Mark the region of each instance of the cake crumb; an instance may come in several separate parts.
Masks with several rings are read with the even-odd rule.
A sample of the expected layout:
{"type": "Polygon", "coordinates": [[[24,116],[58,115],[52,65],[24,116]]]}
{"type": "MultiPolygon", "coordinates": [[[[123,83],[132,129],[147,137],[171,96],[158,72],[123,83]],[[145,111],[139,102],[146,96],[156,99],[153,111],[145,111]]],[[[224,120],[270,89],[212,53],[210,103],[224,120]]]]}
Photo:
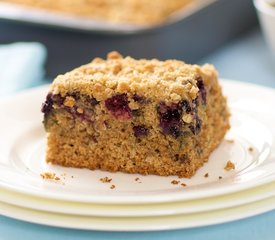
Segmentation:
{"type": "Polygon", "coordinates": [[[229,160],[228,162],[227,160],[226,166],[223,168],[227,171],[229,171],[235,169],[235,164],[229,160]]]}
{"type": "Polygon", "coordinates": [[[140,178],[136,177],[138,178],[135,178],[135,181],[139,183],[141,183],[141,182],[140,178]]]}
{"type": "Polygon", "coordinates": [[[253,152],[254,151],[253,147],[249,147],[248,150],[249,152],[253,152]]]}
{"type": "Polygon", "coordinates": [[[47,172],[43,172],[45,173],[41,173],[40,176],[43,178],[41,179],[48,180],[60,181],[60,177],[58,177],[55,173],[47,172]]]}
{"type": "Polygon", "coordinates": [[[73,174],[71,177],[72,178],[74,178],[73,174]]]}
{"type": "Polygon", "coordinates": [[[112,180],[112,178],[104,177],[105,178],[100,178],[100,181],[103,183],[110,183],[112,180]]]}
{"type": "Polygon", "coordinates": [[[184,187],[188,186],[184,183],[181,183],[182,188],[183,187],[184,187]]]}
{"type": "Polygon", "coordinates": [[[174,180],[173,181],[172,179],[171,184],[175,185],[179,184],[180,181],[174,180]]]}
{"type": "Polygon", "coordinates": [[[111,185],[110,189],[114,189],[116,186],[115,185],[111,185]]]}
{"type": "Polygon", "coordinates": [[[207,173],[203,176],[206,178],[208,178],[209,174],[207,173]]]}
{"type": "Polygon", "coordinates": [[[222,176],[219,176],[219,179],[222,179],[222,176]]]}
{"type": "Polygon", "coordinates": [[[232,139],[226,139],[226,142],[230,143],[234,143],[234,140],[232,139]]]}

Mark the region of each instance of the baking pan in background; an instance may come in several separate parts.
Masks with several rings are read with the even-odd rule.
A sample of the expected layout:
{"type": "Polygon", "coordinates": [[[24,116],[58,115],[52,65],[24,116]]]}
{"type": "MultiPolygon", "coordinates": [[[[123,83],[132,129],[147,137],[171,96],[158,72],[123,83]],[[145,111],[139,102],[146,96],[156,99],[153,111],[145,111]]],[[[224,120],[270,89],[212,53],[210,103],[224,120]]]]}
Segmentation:
{"type": "Polygon", "coordinates": [[[251,0],[202,0],[202,4],[195,5],[184,11],[177,14],[161,25],[147,26],[114,25],[67,17],[62,17],[52,14],[44,16],[37,11],[30,10],[30,12],[20,11],[15,7],[8,10],[0,7],[0,44],[21,41],[37,41],[42,43],[48,48],[48,57],[46,68],[48,77],[53,77],[70,69],[88,62],[94,57],[105,57],[107,52],[114,50],[118,50],[124,55],[130,55],[137,58],[158,58],[162,59],[173,58],[182,59],[187,62],[194,63],[200,59],[234,38],[253,28],[257,23],[257,17],[251,0]]]}

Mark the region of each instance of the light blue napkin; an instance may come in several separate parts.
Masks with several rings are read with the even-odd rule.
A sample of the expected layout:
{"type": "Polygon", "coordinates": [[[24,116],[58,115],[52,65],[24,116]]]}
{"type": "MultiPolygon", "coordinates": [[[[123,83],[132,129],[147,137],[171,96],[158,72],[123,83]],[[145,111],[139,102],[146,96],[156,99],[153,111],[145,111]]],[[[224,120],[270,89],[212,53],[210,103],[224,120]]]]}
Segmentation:
{"type": "Polygon", "coordinates": [[[46,57],[46,48],[42,44],[38,43],[11,43],[13,44],[0,45],[0,96],[7,95],[26,88],[40,84],[44,76],[44,65],[46,57]]]}

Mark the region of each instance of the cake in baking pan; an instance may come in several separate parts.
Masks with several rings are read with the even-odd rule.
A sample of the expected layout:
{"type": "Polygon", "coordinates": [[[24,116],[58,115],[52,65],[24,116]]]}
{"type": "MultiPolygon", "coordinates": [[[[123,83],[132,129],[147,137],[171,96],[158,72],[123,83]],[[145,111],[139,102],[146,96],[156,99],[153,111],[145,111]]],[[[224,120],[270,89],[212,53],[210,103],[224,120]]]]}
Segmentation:
{"type": "Polygon", "coordinates": [[[111,22],[120,23],[147,24],[159,23],[165,21],[170,15],[179,10],[184,8],[194,2],[194,0],[156,0],[152,1],[148,0],[87,0],[83,1],[77,0],[0,0],[0,2],[11,3],[38,9],[44,10],[82,17],[89,18],[111,22]]]}

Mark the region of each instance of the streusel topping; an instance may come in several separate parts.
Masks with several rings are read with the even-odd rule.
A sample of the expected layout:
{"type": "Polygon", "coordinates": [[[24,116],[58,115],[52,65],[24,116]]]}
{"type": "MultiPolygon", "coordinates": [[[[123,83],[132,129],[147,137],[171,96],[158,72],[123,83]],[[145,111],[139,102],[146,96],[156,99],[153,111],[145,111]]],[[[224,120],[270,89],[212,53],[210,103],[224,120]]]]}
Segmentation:
{"type": "Polygon", "coordinates": [[[171,102],[179,102],[181,99],[194,100],[198,95],[199,90],[197,86],[197,78],[207,75],[207,79],[216,78],[217,73],[212,65],[207,64],[201,67],[197,65],[190,65],[178,60],[172,60],[160,61],[156,59],[149,60],[141,59],[138,60],[130,57],[123,58],[118,52],[110,52],[105,60],[100,58],[96,58],[91,62],[63,75],[59,75],[54,81],[51,91],[55,94],[60,94],[63,96],[69,92],[80,92],[89,96],[92,96],[99,101],[120,93],[129,92],[155,100],[163,100],[171,102]]]}

